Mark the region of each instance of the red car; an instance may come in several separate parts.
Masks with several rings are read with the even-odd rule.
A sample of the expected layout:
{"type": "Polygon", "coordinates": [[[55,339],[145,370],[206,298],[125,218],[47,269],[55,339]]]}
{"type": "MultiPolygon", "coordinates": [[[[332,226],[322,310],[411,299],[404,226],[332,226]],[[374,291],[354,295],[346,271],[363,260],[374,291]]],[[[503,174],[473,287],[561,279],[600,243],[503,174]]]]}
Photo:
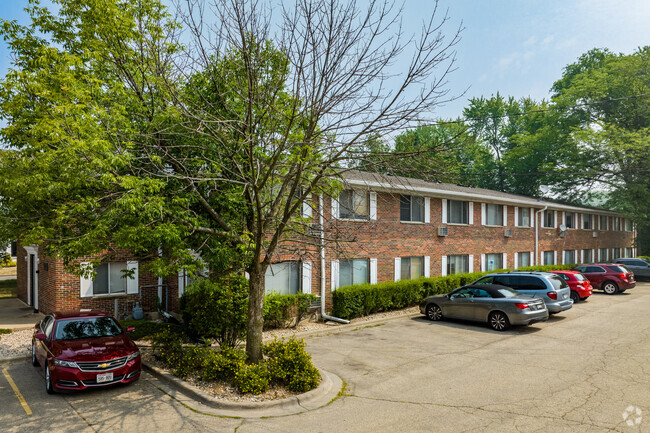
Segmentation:
{"type": "Polygon", "coordinates": [[[126,333],[133,331],[133,326],[124,330],[112,316],[97,310],[77,310],[79,311],[56,312],[45,317],[40,323],[36,324],[32,342],[32,364],[36,366],[40,365],[44,371],[46,391],[51,394],[61,390],[78,390],[134,381],[139,378],[141,371],[141,361],[139,349],[126,333]]]}
{"type": "Polygon", "coordinates": [[[571,290],[570,297],[576,303],[581,300],[585,300],[592,295],[593,289],[589,280],[579,272],[575,271],[548,271],[557,274],[567,282],[571,290]]]}
{"type": "Polygon", "coordinates": [[[588,278],[592,285],[596,289],[602,290],[607,294],[621,293],[628,289],[634,288],[636,284],[633,273],[628,270],[624,265],[618,264],[607,263],[605,264],[595,264],[581,265],[574,268],[575,271],[581,272],[584,276],[588,278]]]}

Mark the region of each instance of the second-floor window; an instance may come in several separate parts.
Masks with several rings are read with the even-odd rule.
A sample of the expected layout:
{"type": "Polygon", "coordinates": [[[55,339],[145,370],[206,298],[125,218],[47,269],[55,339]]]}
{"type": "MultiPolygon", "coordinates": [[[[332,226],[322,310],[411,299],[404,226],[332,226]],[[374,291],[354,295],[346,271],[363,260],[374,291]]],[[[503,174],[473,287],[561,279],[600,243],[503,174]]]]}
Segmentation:
{"type": "Polygon", "coordinates": [[[405,195],[400,195],[400,220],[407,222],[424,222],[424,198],[415,196],[405,195]]]}
{"type": "Polygon", "coordinates": [[[599,218],[599,229],[602,230],[607,230],[608,226],[608,217],[604,215],[600,215],[599,218]]]}
{"type": "Polygon", "coordinates": [[[582,228],[586,230],[590,230],[593,229],[593,215],[589,214],[584,214],[583,217],[582,223],[582,228]]]}
{"type": "Polygon", "coordinates": [[[568,229],[572,229],[576,228],[575,221],[575,214],[572,212],[566,212],[565,215],[565,221],[564,223],[567,228],[568,229]]]}
{"type": "Polygon", "coordinates": [[[353,190],[346,190],[341,192],[339,199],[340,208],[339,211],[339,217],[343,219],[368,219],[369,212],[368,195],[366,192],[353,190]]]}
{"type": "Polygon", "coordinates": [[[525,208],[519,207],[517,211],[518,213],[518,217],[517,226],[522,227],[530,227],[530,221],[531,216],[530,212],[530,208],[525,208]]]}
{"type": "Polygon", "coordinates": [[[502,226],[504,221],[503,216],[503,205],[491,204],[486,204],[486,225],[498,226],[502,226]]]}
{"type": "Polygon", "coordinates": [[[469,224],[469,202],[465,201],[449,200],[447,210],[448,213],[447,218],[447,222],[453,224],[469,224]]]}
{"type": "Polygon", "coordinates": [[[627,218],[626,220],[625,218],[625,231],[629,232],[633,231],[633,224],[631,219],[627,218]]]}
{"type": "Polygon", "coordinates": [[[554,211],[546,210],[544,212],[543,223],[543,227],[546,228],[553,228],[555,225],[555,215],[554,211]]]}

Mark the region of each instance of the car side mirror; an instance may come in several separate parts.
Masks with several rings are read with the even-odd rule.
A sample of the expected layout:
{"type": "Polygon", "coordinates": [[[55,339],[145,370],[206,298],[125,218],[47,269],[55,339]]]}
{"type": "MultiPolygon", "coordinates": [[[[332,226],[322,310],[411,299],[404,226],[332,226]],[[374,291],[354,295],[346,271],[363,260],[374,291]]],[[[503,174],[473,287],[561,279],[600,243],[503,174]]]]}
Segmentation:
{"type": "Polygon", "coordinates": [[[44,333],[39,333],[35,335],[35,339],[40,341],[44,341],[48,339],[44,333]]]}
{"type": "Polygon", "coordinates": [[[129,326],[128,328],[127,326],[126,332],[129,333],[135,331],[135,327],[133,326],[129,326]]]}

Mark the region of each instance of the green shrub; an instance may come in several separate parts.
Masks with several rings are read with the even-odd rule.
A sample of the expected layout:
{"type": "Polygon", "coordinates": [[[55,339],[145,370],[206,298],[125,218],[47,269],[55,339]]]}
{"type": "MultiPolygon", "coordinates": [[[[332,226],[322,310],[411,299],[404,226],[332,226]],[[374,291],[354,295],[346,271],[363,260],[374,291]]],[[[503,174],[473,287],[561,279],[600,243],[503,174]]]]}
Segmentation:
{"type": "Polygon", "coordinates": [[[211,351],[205,355],[202,365],[202,371],[201,375],[203,380],[209,381],[220,380],[233,380],[240,369],[245,367],[246,354],[242,350],[225,347],[218,352],[211,351]]]}
{"type": "MultiPolygon", "coordinates": [[[[373,285],[369,284],[356,285],[339,288],[332,293],[333,301],[333,307],[332,314],[338,318],[350,319],[378,312],[404,308],[415,305],[428,296],[448,293],[456,288],[470,283],[484,275],[497,272],[509,271],[507,268],[485,272],[478,272],[409,280],[404,280],[396,282],[385,282],[373,285]]],[[[517,270],[528,271],[568,270],[576,265],[550,265],[521,268],[517,270]]]]}
{"type": "Polygon", "coordinates": [[[313,364],[310,356],[305,349],[305,342],[292,337],[288,341],[280,340],[276,340],[265,345],[264,352],[267,357],[267,362],[271,380],[276,383],[286,386],[290,390],[300,392],[305,392],[317,387],[320,381],[320,373],[313,364]]]}
{"type": "Polygon", "coordinates": [[[214,339],[222,347],[226,346],[234,347],[245,337],[248,300],[248,284],[246,278],[237,275],[228,277],[217,281],[213,281],[205,279],[199,280],[190,285],[182,296],[180,304],[184,322],[189,334],[208,340],[214,339]]]}
{"type": "Polygon", "coordinates": [[[180,328],[173,325],[159,322],[155,322],[143,320],[120,320],[120,325],[125,329],[131,326],[135,327],[134,331],[128,334],[132,340],[138,340],[146,338],[152,338],[156,334],[169,328],[172,329],[176,329],[177,332],[181,332],[180,328]]]}
{"type": "Polygon", "coordinates": [[[641,258],[647,260],[645,261],[650,261],[650,256],[638,256],[638,258],[641,258]]]}
{"type": "Polygon", "coordinates": [[[303,294],[283,295],[274,293],[265,296],[264,301],[264,326],[268,328],[281,328],[296,327],[309,311],[309,305],[318,298],[312,294],[303,294]]]}
{"type": "Polygon", "coordinates": [[[268,390],[270,379],[269,372],[265,363],[261,361],[259,364],[243,365],[236,373],[233,383],[241,393],[246,393],[259,394],[268,390]]]}
{"type": "Polygon", "coordinates": [[[171,327],[167,326],[164,330],[154,335],[152,339],[152,349],[162,362],[171,367],[179,364],[181,359],[183,356],[183,345],[186,340],[184,335],[171,327]]]}

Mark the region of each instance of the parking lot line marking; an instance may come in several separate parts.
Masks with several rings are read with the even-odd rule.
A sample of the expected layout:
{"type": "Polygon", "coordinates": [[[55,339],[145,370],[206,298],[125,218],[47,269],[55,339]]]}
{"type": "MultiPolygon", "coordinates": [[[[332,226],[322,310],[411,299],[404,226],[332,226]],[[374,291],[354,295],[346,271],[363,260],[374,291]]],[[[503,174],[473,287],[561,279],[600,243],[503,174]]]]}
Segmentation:
{"type": "Polygon", "coordinates": [[[9,383],[27,415],[32,415],[32,412],[29,406],[13,380],[6,369],[7,368],[3,368],[2,370],[5,377],[9,383]]]}

